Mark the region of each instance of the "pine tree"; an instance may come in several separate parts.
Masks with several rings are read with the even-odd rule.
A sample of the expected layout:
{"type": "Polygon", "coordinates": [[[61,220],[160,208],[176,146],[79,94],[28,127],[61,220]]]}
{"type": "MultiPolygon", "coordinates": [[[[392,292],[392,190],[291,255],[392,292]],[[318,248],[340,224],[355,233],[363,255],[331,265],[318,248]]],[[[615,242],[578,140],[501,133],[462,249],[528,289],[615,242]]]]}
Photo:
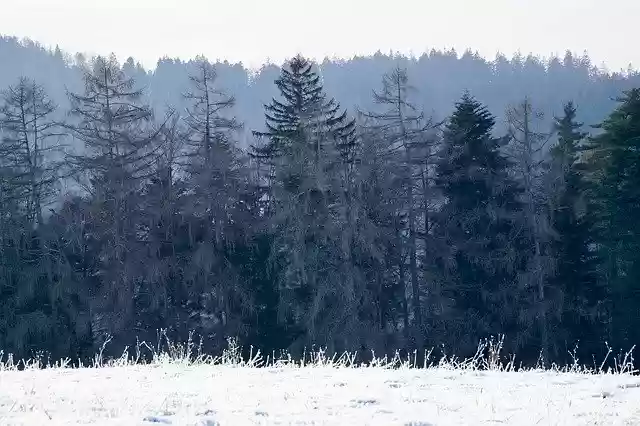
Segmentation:
{"type": "Polygon", "coordinates": [[[485,107],[469,94],[465,93],[446,126],[440,160],[437,166],[436,183],[446,201],[439,213],[437,235],[444,240],[449,252],[441,254],[440,263],[445,283],[442,293],[455,301],[450,320],[454,328],[451,332],[452,345],[462,352],[474,350],[478,337],[505,333],[517,339],[520,295],[516,285],[517,275],[523,266],[523,253],[530,243],[518,233],[521,229],[517,222],[521,206],[519,200],[521,189],[509,176],[509,161],[499,152],[503,141],[492,136],[495,120],[485,107]]]}
{"type": "Polygon", "coordinates": [[[551,224],[556,235],[550,252],[555,260],[555,270],[548,286],[562,294],[563,305],[559,314],[560,323],[557,327],[555,353],[556,357],[578,342],[580,351],[588,357],[600,350],[602,345],[601,341],[606,331],[603,327],[603,311],[608,295],[599,275],[597,254],[592,247],[595,241],[594,228],[594,218],[589,205],[585,199],[588,187],[584,179],[584,165],[581,161],[582,143],[588,134],[581,131],[582,123],[576,122],[576,109],[572,101],[564,105],[564,116],[555,119],[555,127],[558,137],[558,142],[551,150],[551,166],[549,174],[552,183],[551,206],[551,224]]]}

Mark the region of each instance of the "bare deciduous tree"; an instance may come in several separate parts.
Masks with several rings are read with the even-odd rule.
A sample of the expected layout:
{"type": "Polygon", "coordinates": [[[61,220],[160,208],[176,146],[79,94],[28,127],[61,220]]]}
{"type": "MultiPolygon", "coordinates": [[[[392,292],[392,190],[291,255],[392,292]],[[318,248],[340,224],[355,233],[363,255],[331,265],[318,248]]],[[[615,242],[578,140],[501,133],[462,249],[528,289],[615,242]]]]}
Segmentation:
{"type": "Polygon", "coordinates": [[[159,151],[158,137],[161,129],[154,127],[152,110],[141,102],[142,90],[135,87],[135,81],[124,74],[114,55],[108,58],[96,57],[84,74],[85,94],[70,93],[71,109],[71,119],[65,126],[73,136],[84,143],[84,151],[79,153],[69,153],[68,161],[80,182],[84,184],[91,200],[91,211],[94,228],[93,236],[100,244],[99,267],[95,273],[100,277],[98,292],[101,296],[95,299],[93,307],[94,332],[98,335],[105,332],[122,332],[132,329],[135,310],[136,285],[144,264],[144,256],[136,246],[139,242],[144,244],[144,236],[140,234],[136,218],[139,211],[139,193],[143,184],[155,173],[156,159],[159,151]]]}
{"type": "MultiPolygon", "coordinates": [[[[398,239],[407,245],[411,283],[413,318],[417,332],[414,337],[418,346],[422,346],[424,330],[423,314],[421,296],[426,290],[421,282],[418,260],[419,216],[420,205],[423,205],[425,231],[421,234],[426,248],[428,237],[428,207],[431,196],[425,176],[431,154],[430,148],[434,135],[434,130],[439,126],[430,119],[426,119],[409,100],[409,94],[413,89],[408,80],[406,70],[398,67],[383,76],[382,89],[378,92],[374,91],[374,102],[382,108],[382,112],[367,112],[362,114],[369,119],[368,130],[378,132],[387,146],[384,160],[394,162],[398,168],[397,177],[402,183],[403,204],[397,214],[399,220],[395,225],[403,228],[406,222],[407,237],[398,239]],[[423,196],[422,202],[419,201],[419,189],[423,196]]],[[[405,233],[399,228],[396,233],[400,236],[405,233]]]]}
{"type": "Polygon", "coordinates": [[[507,111],[509,142],[507,151],[513,163],[513,169],[516,179],[523,188],[523,195],[524,219],[533,243],[533,255],[531,259],[531,264],[523,278],[527,281],[527,285],[535,287],[537,294],[538,319],[543,355],[543,360],[547,359],[549,350],[548,312],[549,296],[544,294],[547,281],[552,272],[552,264],[545,249],[550,239],[550,229],[548,203],[545,199],[547,195],[544,190],[544,164],[548,159],[545,149],[552,136],[552,132],[542,132],[539,128],[543,116],[541,112],[535,111],[530,100],[526,98],[521,103],[507,111]]]}
{"type": "Polygon", "coordinates": [[[34,81],[22,77],[16,86],[11,86],[2,93],[3,104],[0,108],[0,127],[4,130],[0,146],[0,160],[5,167],[10,167],[13,171],[11,182],[12,191],[25,201],[24,210],[33,227],[41,226],[43,222],[43,210],[54,195],[62,163],[59,158],[62,147],[60,126],[54,121],[52,116],[57,107],[46,94],[43,88],[34,81]]]}

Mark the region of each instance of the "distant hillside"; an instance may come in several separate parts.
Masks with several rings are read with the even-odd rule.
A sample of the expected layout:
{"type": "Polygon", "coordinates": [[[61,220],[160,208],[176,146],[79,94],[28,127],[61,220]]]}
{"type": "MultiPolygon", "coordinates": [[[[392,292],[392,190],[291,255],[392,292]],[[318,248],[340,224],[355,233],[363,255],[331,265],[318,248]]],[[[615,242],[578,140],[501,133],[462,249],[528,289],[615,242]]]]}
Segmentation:
{"type": "MultiPolygon", "coordinates": [[[[553,58],[546,60],[532,56],[507,58],[499,54],[494,60],[488,60],[468,51],[461,55],[453,51],[433,51],[416,58],[379,54],[339,61],[325,60],[320,65],[327,92],[338,99],[344,107],[367,109],[372,106],[371,91],[379,87],[382,74],[398,64],[407,68],[411,81],[416,90],[413,102],[424,107],[426,112],[440,118],[447,117],[464,90],[468,90],[488,106],[497,117],[500,125],[506,108],[528,95],[538,109],[545,112],[548,118],[560,112],[563,101],[572,100],[578,105],[579,119],[589,125],[598,123],[610,112],[622,91],[640,85],[640,73],[625,75],[606,72],[595,67],[586,56],[579,57],[567,52],[564,58],[553,58]]],[[[30,77],[41,83],[64,110],[67,104],[65,90],[82,91],[80,64],[88,59],[78,54],[73,56],[58,49],[50,51],[31,41],[21,41],[13,37],[0,37],[0,88],[15,83],[21,75],[30,77]]],[[[263,107],[277,91],[273,83],[279,72],[279,66],[268,64],[255,73],[239,64],[217,63],[220,86],[237,98],[236,116],[245,123],[247,130],[261,129],[263,125],[263,107]]],[[[181,95],[186,90],[192,62],[166,58],[160,59],[155,70],[145,70],[131,57],[123,66],[126,71],[135,76],[139,84],[147,89],[148,101],[160,112],[167,104],[183,109],[181,95]]]]}

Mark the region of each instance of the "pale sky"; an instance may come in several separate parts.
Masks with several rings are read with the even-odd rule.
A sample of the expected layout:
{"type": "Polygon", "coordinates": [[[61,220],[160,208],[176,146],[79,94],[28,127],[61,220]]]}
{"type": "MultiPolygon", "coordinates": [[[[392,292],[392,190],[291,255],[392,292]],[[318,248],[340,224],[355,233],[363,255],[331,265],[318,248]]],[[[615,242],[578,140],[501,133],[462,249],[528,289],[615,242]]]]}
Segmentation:
{"type": "Polygon", "coordinates": [[[640,11],[640,0],[326,0],[313,1],[297,0],[0,0],[0,32],[5,35],[28,37],[47,46],[59,45],[66,51],[105,54],[114,52],[122,61],[131,55],[147,68],[153,68],[159,58],[165,55],[187,59],[203,54],[213,60],[218,58],[257,67],[268,58],[277,63],[299,52],[317,58],[373,53],[377,50],[419,54],[432,48],[455,48],[460,53],[469,48],[492,59],[499,50],[509,56],[518,51],[525,55],[531,52],[547,57],[555,53],[562,55],[566,49],[579,53],[587,51],[596,65],[605,63],[612,72],[632,66],[640,69],[640,50],[637,46],[640,11]]]}

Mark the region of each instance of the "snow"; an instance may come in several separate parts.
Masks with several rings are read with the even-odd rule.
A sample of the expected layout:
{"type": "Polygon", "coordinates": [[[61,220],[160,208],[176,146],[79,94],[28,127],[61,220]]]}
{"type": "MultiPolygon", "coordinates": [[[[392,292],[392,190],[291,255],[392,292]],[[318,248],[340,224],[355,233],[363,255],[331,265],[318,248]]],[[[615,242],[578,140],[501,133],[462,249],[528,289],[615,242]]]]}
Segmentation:
{"type": "Polygon", "coordinates": [[[182,425],[219,426],[234,425],[397,425],[403,426],[490,425],[640,425],[640,377],[629,374],[595,374],[534,370],[517,372],[495,371],[439,366],[424,369],[371,367],[338,367],[324,364],[259,368],[229,364],[185,363],[164,361],[145,365],[118,364],[97,368],[0,369],[0,424],[5,425],[182,425]]]}

